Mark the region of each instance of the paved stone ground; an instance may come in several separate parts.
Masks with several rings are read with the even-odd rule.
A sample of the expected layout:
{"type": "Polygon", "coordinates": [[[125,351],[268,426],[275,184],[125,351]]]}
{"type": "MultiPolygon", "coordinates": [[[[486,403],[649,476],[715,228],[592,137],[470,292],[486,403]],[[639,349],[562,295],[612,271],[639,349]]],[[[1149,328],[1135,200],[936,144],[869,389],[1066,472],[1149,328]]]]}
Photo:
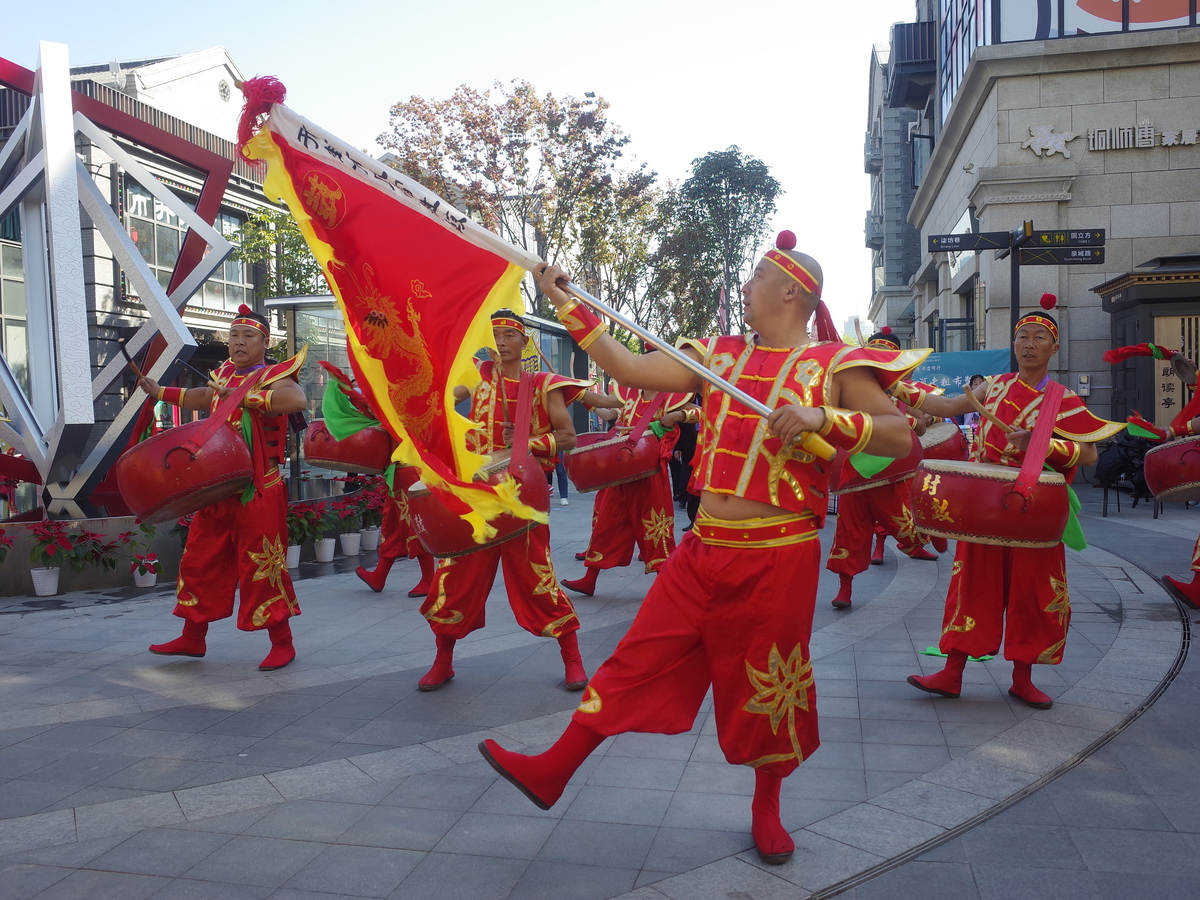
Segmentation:
{"type": "MultiPolygon", "coordinates": [[[[1173,505],[1157,520],[1145,504],[1099,517],[1100,492],[1081,486],[1090,549],[1067,555],[1074,613],[1065,663],[1034,672],[1057,704],[1041,713],[1010,700],[1004,660],[970,663],[962,699],[937,700],[903,683],[909,673],[939,669],[941,661],[920,652],[936,642],[950,565],[889,557],[856,580],[855,606],[845,613],[828,607],[837,579],[823,576],[812,646],[824,745],[784,786],[784,820],[799,848],[785,867],[761,866],[748,838],[752,772],[723,762],[707,708],[687,735],[626,735],[607,741],[585,764],[553,811],[540,812],[482,762],[474,746],[486,736],[540,750],[559,734],[579,695],[565,692],[556,645],[517,628],[498,585],[491,595],[488,627],[458,644],[455,681],[433,694],[419,694],[415,682],[432,659],[432,638],[406,591],[417,579],[415,564],[396,566],[385,594],[375,595],[351,574],[356,560],[304,565],[298,587],[304,614],[294,625],[300,657],[284,671],[258,673],[266,638],[217,624],[204,660],[156,658],[144,648],[177,632],[169,589],[80,592],[50,599],[0,599],[0,900],[11,898],[516,898],[789,899],[812,896],[993,898],[1194,896],[1200,868],[1200,666],[1186,656],[1191,624],[1149,575],[1186,570],[1200,515],[1173,505]]],[[[652,578],[630,570],[602,574],[597,597],[578,599],[585,661],[594,669],[624,632],[652,578]]],[[[553,553],[560,577],[575,577],[590,522],[591,497],[572,495],[572,506],[552,511],[553,553]]]]}

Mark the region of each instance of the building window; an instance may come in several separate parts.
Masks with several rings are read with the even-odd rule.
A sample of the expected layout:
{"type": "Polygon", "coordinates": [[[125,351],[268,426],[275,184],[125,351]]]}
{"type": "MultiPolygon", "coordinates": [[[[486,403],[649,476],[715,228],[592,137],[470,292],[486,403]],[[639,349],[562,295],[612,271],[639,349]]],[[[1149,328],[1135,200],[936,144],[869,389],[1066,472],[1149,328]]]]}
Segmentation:
{"type": "MultiPolygon", "coordinates": [[[[125,185],[126,227],[143,257],[165,291],[168,285],[188,229],[178,216],[137,183],[130,180],[125,185]]],[[[190,301],[189,306],[221,311],[236,311],[239,305],[248,301],[254,288],[248,280],[248,266],[243,262],[227,258],[190,301]]],[[[244,220],[233,214],[220,213],[214,225],[227,238],[237,231],[244,220]]],[[[194,199],[184,197],[183,202],[194,209],[194,199]]]]}
{"type": "Polygon", "coordinates": [[[27,306],[23,265],[23,251],[21,245],[4,242],[0,244],[0,349],[14,377],[28,397],[30,391],[28,365],[27,317],[27,306]]]}

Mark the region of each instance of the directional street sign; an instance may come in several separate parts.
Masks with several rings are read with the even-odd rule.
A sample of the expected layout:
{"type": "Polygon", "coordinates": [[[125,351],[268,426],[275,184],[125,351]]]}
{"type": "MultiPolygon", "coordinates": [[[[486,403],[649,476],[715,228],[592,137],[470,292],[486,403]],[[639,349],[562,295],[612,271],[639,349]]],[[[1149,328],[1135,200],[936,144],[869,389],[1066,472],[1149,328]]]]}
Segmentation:
{"type": "Polygon", "coordinates": [[[1104,247],[1074,247],[1070,246],[1050,247],[1035,246],[1019,248],[1019,265],[1060,265],[1083,264],[1099,264],[1104,262],[1105,254],[1104,247]]]}
{"type": "Polygon", "coordinates": [[[1083,229],[1081,230],[1033,231],[1030,243],[1033,246],[1041,247],[1052,246],[1101,246],[1105,245],[1106,229],[1083,229]]]}
{"type": "Polygon", "coordinates": [[[987,232],[980,233],[933,235],[928,236],[928,252],[962,252],[1006,248],[1010,245],[1010,232],[987,232]]]}

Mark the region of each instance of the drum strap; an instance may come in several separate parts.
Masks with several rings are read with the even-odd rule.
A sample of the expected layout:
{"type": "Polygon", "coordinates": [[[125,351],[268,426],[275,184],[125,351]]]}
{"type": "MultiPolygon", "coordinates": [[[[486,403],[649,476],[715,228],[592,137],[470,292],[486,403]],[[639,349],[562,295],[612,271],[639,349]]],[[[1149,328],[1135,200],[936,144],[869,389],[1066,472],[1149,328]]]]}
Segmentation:
{"type": "Polygon", "coordinates": [[[236,410],[245,396],[257,383],[261,377],[261,370],[252,377],[247,379],[231,393],[220,399],[203,426],[197,429],[190,441],[185,442],[185,448],[194,456],[204,445],[231,416],[232,412],[236,410]]]}
{"type": "Polygon", "coordinates": [[[1048,454],[1050,441],[1065,392],[1064,385],[1051,379],[1046,384],[1036,423],[1033,428],[1021,468],[1016,480],[1015,489],[1027,502],[1038,481],[1048,454]]]}
{"type": "Polygon", "coordinates": [[[632,443],[636,443],[641,437],[658,411],[662,408],[669,396],[666,392],[659,391],[653,400],[648,401],[644,410],[634,423],[627,438],[632,443]]]}
{"type": "MultiPolygon", "coordinates": [[[[516,415],[514,421],[512,451],[508,468],[509,474],[516,478],[519,472],[525,467],[530,456],[529,446],[533,401],[533,375],[527,372],[522,372],[519,380],[516,415]]],[[[504,390],[503,374],[501,374],[500,388],[504,390]]]]}

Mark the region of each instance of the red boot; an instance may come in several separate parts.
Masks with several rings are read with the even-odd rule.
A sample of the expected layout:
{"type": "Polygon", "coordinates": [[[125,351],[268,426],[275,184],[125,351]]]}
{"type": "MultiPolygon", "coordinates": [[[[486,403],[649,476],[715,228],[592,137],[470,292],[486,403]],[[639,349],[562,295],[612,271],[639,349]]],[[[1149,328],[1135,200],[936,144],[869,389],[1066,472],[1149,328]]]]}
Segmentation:
{"type": "Polygon", "coordinates": [[[565,667],[565,686],[568,691],[581,691],[587,686],[588,677],[582,661],[577,641],[577,633],[573,631],[558,638],[561,656],[565,667]]]}
{"type": "Polygon", "coordinates": [[[420,582],[408,592],[408,597],[422,597],[427,596],[431,588],[436,568],[436,560],[432,555],[422,552],[416,557],[420,567],[421,577],[420,582]]]}
{"type": "Polygon", "coordinates": [[[922,546],[914,545],[913,549],[906,550],[906,555],[915,560],[932,561],[936,561],[939,557],[935,554],[927,550],[922,546]]]}
{"type": "Polygon", "coordinates": [[[883,565],[884,546],[886,534],[882,533],[877,533],[873,552],[870,561],[870,565],[883,565]]]}
{"type": "Polygon", "coordinates": [[[372,571],[361,566],[356,568],[356,575],[377,594],[383,590],[389,571],[395,563],[396,557],[381,557],[378,562],[376,568],[372,571]]]}
{"type": "Polygon", "coordinates": [[[1054,700],[1034,686],[1031,679],[1032,664],[1027,663],[1013,662],[1013,684],[1007,693],[1036,709],[1048,709],[1052,707],[1054,700]]]}
{"type": "Polygon", "coordinates": [[[1162,582],[1168,593],[1192,609],[1200,609],[1200,573],[1195,573],[1192,582],[1185,582],[1163,575],[1162,582]]]}
{"type": "Polygon", "coordinates": [[[913,675],[906,678],[909,684],[923,691],[949,698],[957,698],[961,695],[962,677],[963,671],[968,658],[966,652],[951,650],[948,655],[946,664],[943,670],[932,675],[924,676],[913,675]]]}
{"type": "Polygon", "coordinates": [[[767,864],[777,865],[787,862],[794,853],[794,842],[782,824],[780,816],[780,791],[782,779],[760,768],[755,770],[756,783],[752,804],[752,836],[761,859],[767,864]]]}
{"type": "Polygon", "coordinates": [[[185,656],[197,658],[204,657],[206,653],[206,643],[205,638],[209,627],[207,622],[196,622],[185,619],[181,636],[169,642],[149,646],[150,652],[161,655],[185,656]]]}
{"type": "Polygon", "coordinates": [[[573,581],[564,579],[561,583],[566,587],[575,592],[588,596],[594,595],[599,569],[591,567],[585,567],[585,575],[579,579],[573,581]]]}
{"type": "Polygon", "coordinates": [[[453,650],[456,642],[456,638],[436,635],[436,654],[434,663],[430,670],[418,681],[418,689],[423,692],[429,692],[437,690],[445,684],[452,680],[455,674],[453,667],[453,650]]]}
{"type": "Polygon", "coordinates": [[[539,755],[524,755],[505,750],[493,740],[485,740],[478,745],[478,749],[487,761],[498,773],[515,786],[540,809],[548,810],[557,802],[573,774],[591,752],[603,742],[605,737],[572,720],[563,734],[551,748],[539,755]]]}
{"type": "Polygon", "coordinates": [[[851,607],[851,600],[853,576],[846,574],[839,574],[840,587],[838,592],[831,602],[834,609],[842,609],[851,607]]]}
{"type": "Polygon", "coordinates": [[[948,549],[948,540],[944,537],[932,536],[930,538],[930,542],[936,552],[940,554],[946,553],[948,549]]]}
{"type": "Polygon", "coordinates": [[[293,645],[290,623],[286,619],[266,627],[273,648],[258,666],[261,671],[271,671],[284,667],[294,660],[296,655],[293,645]]]}

